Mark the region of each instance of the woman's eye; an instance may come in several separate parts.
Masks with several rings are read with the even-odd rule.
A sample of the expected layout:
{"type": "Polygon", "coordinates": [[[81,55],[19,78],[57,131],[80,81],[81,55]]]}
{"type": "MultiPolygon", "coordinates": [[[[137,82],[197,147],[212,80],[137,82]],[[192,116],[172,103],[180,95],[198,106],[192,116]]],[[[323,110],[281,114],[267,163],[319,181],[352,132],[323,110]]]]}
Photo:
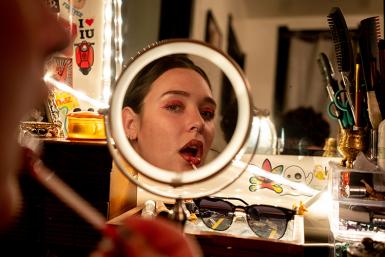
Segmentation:
{"type": "Polygon", "coordinates": [[[178,112],[183,110],[183,105],[181,104],[169,104],[165,106],[166,109],[173,112],[178,112]]]}
{"type": "Polygon", "coordinates": [[[205,120],[211,120],[213,119],[215,115],[215,111],[213,109],[209,108],[210,109],[205,109],[201,111],[201,115],[204,119],[205,120]]]}

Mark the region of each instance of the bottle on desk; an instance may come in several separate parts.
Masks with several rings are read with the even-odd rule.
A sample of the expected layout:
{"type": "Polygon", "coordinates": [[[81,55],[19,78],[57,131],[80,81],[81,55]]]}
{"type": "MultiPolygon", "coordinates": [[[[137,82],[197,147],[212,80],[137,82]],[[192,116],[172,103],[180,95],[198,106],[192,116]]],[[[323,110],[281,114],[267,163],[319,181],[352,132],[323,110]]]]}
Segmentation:
{"type": "Polygon", "coordinates": [[[155,201],[151,200],[147,200],[144,205],[144,208],[142,209],[141,216],[145,218],[154,218],[156,215],[156,209],[155,201]]]}

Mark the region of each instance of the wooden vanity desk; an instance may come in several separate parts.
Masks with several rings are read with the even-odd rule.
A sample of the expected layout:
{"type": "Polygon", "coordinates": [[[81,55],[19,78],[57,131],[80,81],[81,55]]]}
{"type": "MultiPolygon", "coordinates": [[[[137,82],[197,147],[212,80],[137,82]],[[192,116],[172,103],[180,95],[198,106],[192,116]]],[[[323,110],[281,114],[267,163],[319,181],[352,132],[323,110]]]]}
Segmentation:
{"type": "Polygon", "coordinates": [[[226,257],[230,257],[234,256],[241,257],[248,257],[252,256],[259,257],[276,257],[280,256],[291,257],[297,257],[304,256],[304,250],[303,246],[277,241],[279,240],[265,240],[246,238],[218,235],[201,233],[200,235],[195,235],[206,257],[213,257],[217,256],[226,257]]]}
{"type": "MultiPolygon", "coordinates": [[[[329,244],[309,243],[302,245],[280,240],[268,240],[256,238],[238,237],[231,235],[214,232],[199,232],[192,234],[188,234],[188,235],[196,238],[204,254],[204,257],[329,257],[331,249],[329,244]]],[[[123,220],[133,215],[140,215],[141,211],[141,207],[136,207],[108,221],[110,224],[114,224],[118,226],[123,220]]]]}

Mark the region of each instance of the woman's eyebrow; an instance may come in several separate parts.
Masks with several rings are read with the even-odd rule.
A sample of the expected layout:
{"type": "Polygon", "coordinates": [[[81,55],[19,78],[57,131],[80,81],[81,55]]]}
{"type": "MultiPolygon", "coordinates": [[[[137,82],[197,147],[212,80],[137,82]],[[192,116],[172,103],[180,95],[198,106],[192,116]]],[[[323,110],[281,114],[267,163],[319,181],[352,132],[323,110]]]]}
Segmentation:
{"type": "Polygon", "coordinates": [[[173,95],[177,95],[186,96],[186,97],[190,95],[188,92],[180,90],[170,90],[165,92],[160,96],[162,97],[166,95],[170,95],[169,94],[173,95]]]}
{"type": "MultiPolygon", "coordinates": [[[[165,92],[160,96],[162,97],[169,94],[174,95],[178,95],[186,97],[190,96],[190,93],[187,92],[182,90],[170,90],[165,92]]],[[[214,99],[212,97],[206,96],[208,97],[204,97],[203,102],[205,102],[214,105],[216,108],[216,103],[214,99]]]]}
{"type": "Polygon", "coordinates": [[[212,105],[216,108],[217,105],[216,104],[215,100],[213,98],[209,97],[205,97],[204,100],[204,102],[206,102],[212,105]]]}

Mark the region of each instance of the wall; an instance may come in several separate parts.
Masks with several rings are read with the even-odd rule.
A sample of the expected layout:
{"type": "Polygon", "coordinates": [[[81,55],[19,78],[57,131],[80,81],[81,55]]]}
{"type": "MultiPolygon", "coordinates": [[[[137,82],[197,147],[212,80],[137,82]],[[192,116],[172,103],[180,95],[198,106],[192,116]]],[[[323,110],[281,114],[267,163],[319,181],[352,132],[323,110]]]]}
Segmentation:
{"type": "Polygon", "coordinates": [[[123,43],[124,63],[128,62],[130,57],[135,56],[138,51],[150,44],[157,41],[159,28],[160,14],[160,10],[161,0],[124,0],[122,6],[123,26],[122,30],[123,36],[123,43]]]}
{"type": "Polygon", "coordinates": [[[230,0],[221,0],[219,5],[218,1],[202,0],[195,0],[193,15],[192,31],[191,36],[192,38],[200,40],[204,40],[205,35],[206,19],[206,14],[208,10],[211,10],[219,26],[223,36],[223,40],[222,49],[227,49],[227,41],[226,43],[227,33],[228,15],[232,14],[234,18],[241,16],[243,12],[242,7],[238,1],[230,0]]]}
{"type": "Polygon", "coordinates": [[[383,0],[321,0],[317,1],[295,0],[223,0],[219,1],[205,0],[195,0],[193,19],[192,38],[204,40],[205,31],[206,11],[211,9],[223,34],[224,42],[223,49],[227,49],[226,41],[227,33],[227,18],[228,14],[232,14],[234,28],[239,40],[240,47],[246,54],[246,68],[245,72],[251,86],[252,96],[255,106],[264,109],[272,110],[274,104],[273,99],[274,95],[278,34],[278,27],[285,25],[292,29],[328,29],[327,19],[326,17],[331,7],[338,6],[342,9],[349,27],[350,28],[355,28],[361,19],[373,16],[378,15],[383,13],[383,0]]]}
{"type": "MultiPolygon", "coordinates": [[[[226,51],[227,47],[227,39],[228,19],[229,14],[232,14],[234,16],[238,16],[241,11],[236,1],[232,0],[221,0],[221,4],[219,6],[217,1],[203,0],[195,0],[194,5],[192,26],[191,33],[191,38],[204,41],[205,37],[206,23],[206,19],[207,11],[210,10],[212,11],[214,18],[218,25],[222,35],[222,40],[221,49],[226,51]]],[[[217,98],[217,102],[219,102],[220,91],[220,87],[222,83],[220,70],[210,70],[208,71],[212,84],[219,86],[213,87],[213,93],[217,98]]]]}
{"type": "MultiPolygon", "coordinates": [[[[246,54],[245,72],[250,84],[253,101],[255,106],[262,109],[273,110],[274,104],[275,77],[276,67],[278,35],[278,27],[285,25],[292,29],[328,29],[326,16],[332,6],[339,5],[344,12],[349,27],[356,27],[361,19],[382,13],[383,9],[383,0],[316,0],[310,1],[302,0],[194,0],[194,4],[192,18],[191,37],[198,40],[205,40],[206,18],[207,11],[211,10],[220,29],[223,38],[222,50],[227,50],[227,30],[229,13],[233,18],[233,25],[241,48],[246,54]]],[[[123,5],[124,26],[123,30],[124,36],[124,56],[125,63],[140,49],[157,40],[159,26],[160,6],[161,0],[124,0],[123,5]]],[[[220,85],[221,80],[219,71],[210,71],[213,84],[220,85]]],[[[220,86],[214,88],[214,95],[220,97],[220,86]]],[[[214,142],[220,148],[224,146],[224,141],[214,142]]]]}
{"type": "MultiPolygon", "coordinates": [[[[293,29],[328,29],[326,16],[331,6],[340,6],[346,17],[349,27],[355,27],[361,19],[382,13],[383,9],[383,0],[320,0],[316,1],[298,0],[215,0],[195,0],[194,5],[191,37],[200,40],[205,40],[206,14],[208,10],[212,11],[222,33],[223,39],[222,50],[227,49],[227,26],[229,13],[233,16],[233,24],[241,47],[246,54],[246,74],[251,86],[253,101],[258,108],[272,110],[275,82],[276,55],[278,36],[277,31],[279,26],[286,25],[293,29]]],[[[124,23],[123,32],[125,36],[124,41],[124,58],[125,62],[139,50],[148,44],[156,41],[158,37],[160,0],[124,0],[123,5],[123,11],[124,23]]]]}
{"type": "MultiPolygon", "coordinates": [[[[259,108],[273,110],[274,101],[275,75],[276,69],[278,34],[278,26],[286,26],[290,29],[296,30],[303,29],[323,29],[327,30],[328,26],[326,17],[303,16],[301,17],[284,17],[260,18],[255,18],[238,20],[236,24],[236,28],[243,28],[238,30],[238,35],[243,48],[247,55],[246,62],[246,73],[252,89],[252,95],[255,105],[259,108]]],[[[345,16],[349,28],[356,28],[360,20],[370,16],[364,15],[345,16]]]]}
{"type": "MultiPolygon", "coordinates": [[[[205,37],[207,11],[211,10],[215,20],[217,23],[222,34],[222,40],[221,49],[225,51],[227,48],[227,34],[229,13],[235,16],[239,16],[241,12],[241,8],[237,1],[231,0],[221,0],[219,5],[218,1],[202,0],[194,0],[194,6],[191,33],[190,38],[204,41],[205,37]]],[[[204,63],[195,62],[207,72],[212,86],[214,98],[218,104],[217,113],[221,113],[220,106],[221,106],[220,102],[222,79],[221,71],[217,68],[213,68],[207,69],[204,63]]],[[[212,148],[219,150],[223,149],[226,145],[224,138],[220,136],[216,136],[213,143],[212,148]]],[[[216,125],[216,135],[222,135],[222,131],[219,125],[216,125]]],[[[216,115],[215,124],[219,124],[220,115],[216,115]]],[[[208,159],[212,158],[214,156],[208,156],[208,159]]]]}

